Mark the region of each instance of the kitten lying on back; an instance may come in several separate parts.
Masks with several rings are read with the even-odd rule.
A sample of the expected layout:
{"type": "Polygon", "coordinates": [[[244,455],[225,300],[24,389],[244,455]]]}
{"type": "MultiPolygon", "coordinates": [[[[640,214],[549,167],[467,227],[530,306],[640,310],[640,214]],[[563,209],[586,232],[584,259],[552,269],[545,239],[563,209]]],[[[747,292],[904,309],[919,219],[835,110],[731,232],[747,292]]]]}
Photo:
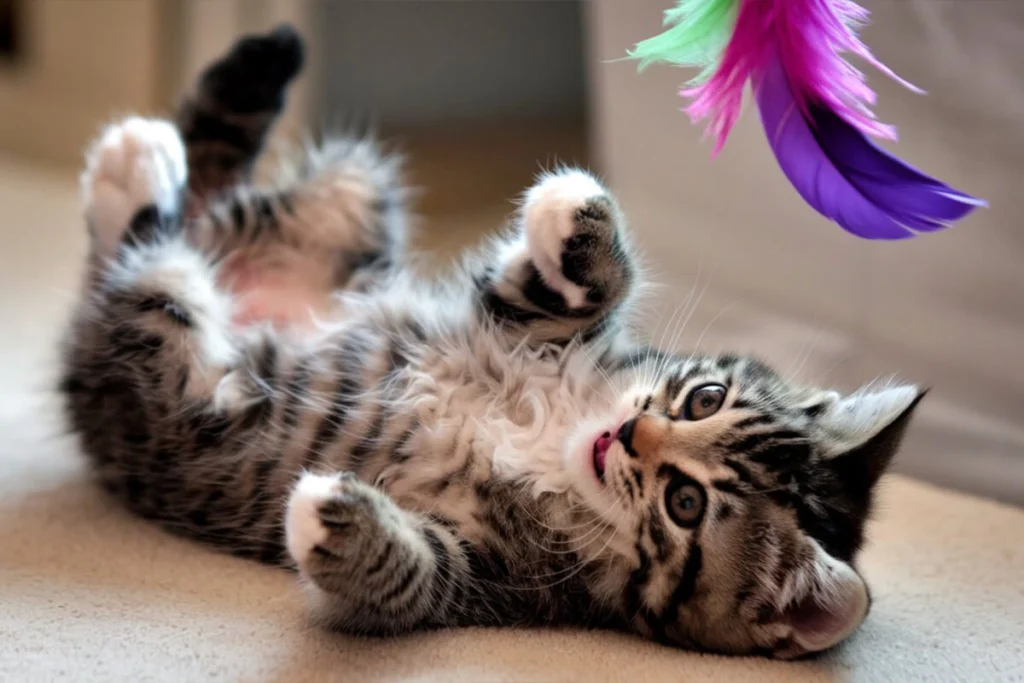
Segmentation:
{"type": "Polygon", "coordinates": [[[298,568],[320,621],[344,631],[388,634],[444,626],[558,624],[626,629],[659,641],[711,651],[791,657],[828,648],[848,636],[868,613],[868,589],[854,566],[874,486],[892,458],[921,392],[898,386],[848,395],[791,385],[756,360],[729,355],[673,355],[635,343],[624,324],[639,290],[640,275],[616,201],[596,179],[579,169],[548,173],[526,192],[513,227],[444,281],[419,281],[403,269],[405,204],[396,161],[365,140],[333,140],[309,152],[294,174],[273,187],[254,187],[247,176],[302,60],[301,43],[290,29],[245,39],[206,72],[174,122],[131,117],[107,128],[89,154],[83,184],[91,243],[86,282],[67,338],[63,385],[70,421],[102,484],[134,511],[173,530],[245,556],[298,568]]]}

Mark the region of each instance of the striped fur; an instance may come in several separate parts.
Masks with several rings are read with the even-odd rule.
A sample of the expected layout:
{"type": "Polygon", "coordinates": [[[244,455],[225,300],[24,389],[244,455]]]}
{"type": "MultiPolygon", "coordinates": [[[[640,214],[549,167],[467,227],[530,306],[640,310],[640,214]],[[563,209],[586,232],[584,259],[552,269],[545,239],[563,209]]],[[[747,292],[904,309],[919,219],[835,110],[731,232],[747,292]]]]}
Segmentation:
{"type": "Polygon", "coordinates": [[[266,189],[245,180],[300,60],[301,45],[288,29],[244,41],[201,79],[198,98],[175,123],[133,117],[108,127],[89,154],[83,185],[92,246],[85,285],[63,349],[67,416],[102,484],[137,514],[232,553],[298,569],[320,622],[349,632],[389,634],[443,626],[565,624],[624,629],[667,643],[713,651],[790,657],[831,647],[854,630],[867,613],[867,588],[854,567],[875,484],[893,455],[920,392],[911,387],[881,387],[848,396],[791,385],[755,360],[731,356],[675,356],[637,345],[627,331],[628,315],[641,291],[640,273],[616,201],[592,175],[571,168],[544,175],[526,194],[512,226],[442,279],[420,279],[405,268],[405,199],[397,163],[364,140],[335,140],[311,151],[288,181],[266,189]],[[726,388],[720,410],[702,420],[687,419],[692,392],[709,381],[726,388]],[[685,523],[668,507],[677,491],[693,492],[684,505],[685,523]],[[240,97],[233,83],[260,96],[240,97]]]}
{"type": "Polygon", "coordinates": [[[176,122],[186,146],[189,166],[189,186],[195,197],[204,198],[213,196],[248,179],[265,141],[267,132],[284,107],[286,87],[303,67],[304,53],[301,41],[292,30],[282,27],[265,36],[253,36],[240,40],[229,53],[205,70],[198,79],[195,90],[183,99],[176,114],[176,122]]]}

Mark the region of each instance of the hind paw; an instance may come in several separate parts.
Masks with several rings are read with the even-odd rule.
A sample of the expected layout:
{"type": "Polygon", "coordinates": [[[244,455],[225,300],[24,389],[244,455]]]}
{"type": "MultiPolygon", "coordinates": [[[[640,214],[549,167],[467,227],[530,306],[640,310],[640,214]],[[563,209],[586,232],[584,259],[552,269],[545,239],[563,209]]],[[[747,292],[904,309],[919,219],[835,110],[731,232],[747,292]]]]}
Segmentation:
{"type": "Polygon", "coordinates": [[[187,164],[185,150],[178,132],[172,124],[164,120],[130,117],[106,128],[89,152],[82,182],[86,216],[99,252],[108,256],[114,253],[124,233],[139,210],[152,206],[162,215],[175,215],[178,211],[187,176],[187,164]]]}

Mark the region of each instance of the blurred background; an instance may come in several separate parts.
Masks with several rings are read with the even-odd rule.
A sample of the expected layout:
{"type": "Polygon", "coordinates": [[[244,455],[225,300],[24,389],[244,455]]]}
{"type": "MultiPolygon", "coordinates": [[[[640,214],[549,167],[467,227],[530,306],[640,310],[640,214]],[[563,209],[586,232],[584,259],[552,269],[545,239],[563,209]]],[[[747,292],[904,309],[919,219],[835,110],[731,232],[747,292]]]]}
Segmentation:
{"type": "Polygon", "coordinates": [[[281,137],[306,129],[372,125],[411,156],[410,180],[421,189],[419,243],[441,260],[502,224],[514,198],[538,170],[559,161],[589,165],[601,174],[620,198],[655,277],[662,283],[646,313],[655,338],[678,348],[753,350],[796,378],[848,388],[892,374],[933,387],[898,465],[900,471],[955,488],[1024,504],[1024,314],[1024,4],[1018,0],[868,0],[874,21],[864,38],[882,60],[931,94],[921,98],[871,73],[882,119],[900,126],[900,156],[992,204],[952,230],[903,243],[867,243],[850,237],[806,208],[775,165],[753,111],[747,112],[720,158],[710,161],[710,147],[681,112],[676,92],[689,73],[662,66],[637,75],[634,63],[616,61],[637,41],[657,33],[669,0],[0,0],[0,418],[10,426],[34,409],[43,410],[56,340],[77,282],[85,240],[77,206],[77,173],[84,147],[103,122],[127,112],[168,112],[185,84],[239,35],[289,20],[306,35],[312,62],[293,94],[281,137]]]}

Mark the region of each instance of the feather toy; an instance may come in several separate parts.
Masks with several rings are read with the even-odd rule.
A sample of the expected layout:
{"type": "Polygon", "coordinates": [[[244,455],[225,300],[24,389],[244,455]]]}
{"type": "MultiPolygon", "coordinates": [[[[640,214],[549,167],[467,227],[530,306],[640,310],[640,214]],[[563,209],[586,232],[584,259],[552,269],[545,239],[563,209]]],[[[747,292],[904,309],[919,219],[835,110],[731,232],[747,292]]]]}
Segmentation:
{"type": "Polygon", "coordinates": [[[872,55],[856,33],[866,23],[869,12],[851,0],[682,0],[665,14],[666,32],[638,44],[628,55],[639,61],[640,70],[657,62],[701,69],[679,93],[690,102],[684,109],[695,123],[707,121],[707,133],[715,138],[714,157],[722,148],[740,114],[744,89],[750,83],[771,149],[787,178],[810,206],[854,235],[869,239],[901,239],[947,227],[985,203],[915,169],[876,145],[870,137],[896,140],[895,127],[878,122],[872,110],[876,98],[861,72],[846,61],[842,53],[853,54],[914,92],[923,92],[894,73],[872,55]]]}

